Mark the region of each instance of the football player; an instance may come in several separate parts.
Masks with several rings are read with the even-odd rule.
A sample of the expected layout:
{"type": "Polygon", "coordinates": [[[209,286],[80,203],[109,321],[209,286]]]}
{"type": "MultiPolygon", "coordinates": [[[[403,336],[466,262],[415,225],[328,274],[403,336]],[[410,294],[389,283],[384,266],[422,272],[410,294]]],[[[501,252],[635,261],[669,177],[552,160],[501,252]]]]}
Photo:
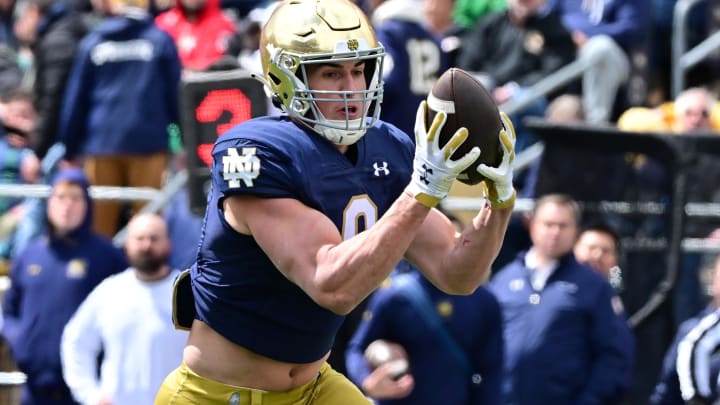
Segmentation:
{"type": "Polygon", "coordinates": [[[498,168],[478,167],[489,180],[489,203],[460,234],[446,217],[434,208],[447,194],[456,177],[480,156],[477,148],[455,161],[449,157],[468,136],[467,129],[459,129],[445,145],[437,145],[446,114],[440,112],[428,129],[425,124],[427,105],[422,102],[417,114],[416,145],[399,129],[378,119],[383,89],[381,75],[384,52],[364,13],[349,0],[295,0],[280,3],[262,31],[260,44],[265,83],[286,115],[256,118],[238,125],[219,138],[213,149],[212,182],[196,263],[176,282],[174,319],[178,326],[191,329],[182,364],[167,377],[156,398],[156,404],[291,404],[368,404],[368,400],[347,378],[332,369],[326,362],[336,332],[345,316],[384,280],[404,255],[421,269],[423,275],[444,292],[468,295],[484,281],[501,244],[516,196],[512,184],[513,131],[508,121],[498,135],[504,144],[504,161],[498,168]]]}

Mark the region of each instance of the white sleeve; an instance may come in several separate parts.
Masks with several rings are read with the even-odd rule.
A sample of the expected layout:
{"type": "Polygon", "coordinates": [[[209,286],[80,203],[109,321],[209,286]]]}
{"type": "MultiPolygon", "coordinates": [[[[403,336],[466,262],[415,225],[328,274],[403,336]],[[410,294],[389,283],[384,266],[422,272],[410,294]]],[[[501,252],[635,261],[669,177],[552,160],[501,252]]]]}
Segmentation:
{"type": "Polygon", "coordinates": [[[102,283],[90,293],[64,328],[61,343],[61,356],[63,376],[75,399],[83,405],[97,404],[102,395],[98,374],[97,359],[102,346],[102,342],[96,314],[102,303],[102,283]]]}
{"type": "Polygon", "coordinates": [[[679,343],[676,364],[676,369],[678,376],[682,398],[686,401],[696,396],[707,398],[711,397],[710,378],[710,358],[714,350],[720,343],[720,313],[715,311],[702,319],[679,343]]]}

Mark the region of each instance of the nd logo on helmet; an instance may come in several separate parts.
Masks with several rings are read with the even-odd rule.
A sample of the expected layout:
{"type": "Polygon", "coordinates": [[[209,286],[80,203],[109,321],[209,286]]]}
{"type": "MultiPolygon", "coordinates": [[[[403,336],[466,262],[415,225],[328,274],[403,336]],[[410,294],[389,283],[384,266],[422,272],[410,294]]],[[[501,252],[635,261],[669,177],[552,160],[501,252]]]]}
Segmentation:
{"type": "Polygon", "coordinates": [[[347,41],[348,50],[355,51],[359,48],[359,43],[357,39],[351,39],[347,41]]]}

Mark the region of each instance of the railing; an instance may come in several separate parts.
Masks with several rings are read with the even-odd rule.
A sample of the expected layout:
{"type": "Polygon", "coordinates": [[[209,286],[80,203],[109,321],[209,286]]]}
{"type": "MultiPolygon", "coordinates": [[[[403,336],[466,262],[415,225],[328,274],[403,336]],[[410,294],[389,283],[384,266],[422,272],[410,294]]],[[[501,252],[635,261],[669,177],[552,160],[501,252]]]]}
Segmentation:
{"type": "Polygon", "coordinates": [[[561,68],[528,88],[527,92],[521,97],[517,99],[512,99],[498,107],[509,115],[517,113],[537,100],[566,85],[579,78],[596,63],[601,57],[598,56],[593,58],[577,59],[561,68]]]}
{"type": "MultiPolygon", "coordinates": [[[[663,215],[667,212],[665,204],[652,202],[600,201],[592,204],[592,211],[597,212],[603,212],[620,214],[663,215]]],[[[668,249],[669,241],[665,238],[623,238],[622,243],[624,250],[661,251],[668,249]]],[[[442,208],[449,211],[476,211],[482,208],[485,203],[484,198],[472,197],[448,197],[441,202],[442,208]]],[[[720,253],[720,240],[701,238],[683,238],[682,243],[683,252],[708,253],[720,253]]],[[[686,217],[720,217],[720,203],[686,203],[685,208],[686,217]]],[[[535,200],[526,198],[517,198],[513,214],[525,214],[531,212],[534,206],[535,200]]]]}
{"type": "MultiPolygon", "coordinates": [[[[161,190],[151,188],[139,187],[90,186],[89,193],[92,198],[98,200],[111,200],[123,202],[148,201],[149,203],[142,208],[141,212],[160,212],[186,184],[188,179],[188,174],[186,170],[180,170],[171,177],[161,190]]],[[[7,184],[0,186],[0,197],[39,198],[46,198],[51,194],[51,185],[19,185],[7,184]]],[[[124,243],[127,229],[123,228],[113,237],[113,242],[116,246],[120,246],[124,243]]]]}
{"type": "Polygon", "coordinates": [[[688,16],[694,7],[703,0],[679,0],[675,5],[674,10],[672,36],[672,98],[674,99],[685,87],[686,83],[685,79],[686,71],[708,57],[711,53],[720,48],[720,32],[716,32],[688,51],[688,16]]]}

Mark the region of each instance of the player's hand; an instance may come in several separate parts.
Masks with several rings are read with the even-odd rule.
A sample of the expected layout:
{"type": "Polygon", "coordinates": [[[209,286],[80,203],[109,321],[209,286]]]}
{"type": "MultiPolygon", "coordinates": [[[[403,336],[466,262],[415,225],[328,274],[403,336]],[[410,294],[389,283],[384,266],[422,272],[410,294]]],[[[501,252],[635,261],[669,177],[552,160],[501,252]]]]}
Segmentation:
{"type": "Polygon", "coordinates": [[[488,189],[488,198],[492,208],[504,208],[511,207],[514,203],[516,194],[513,184],[513,163],[515,156],[515,147],[516,137],[514,127],[510,119],[504,112],[500,112],[501,119],[504,128],[499,131],[499,139],[503,152],[502,161],[498,167],[491,167],[481,163],[476,170],[486,178],[485,182],[488,189]]]}
{"type": "Polygon", "coordinates": [[[367,395],[375,399],[398,399],[406,397],[411,393],[414,387],[414,378],[409,374],[405,374],[395,379],[393,367],[390,363],[386,363],[379,366],[368,375],[362,383],[362,389],[367,395]]]}
{"type": "Polygon", "coordinates": [[[451,159],[452,154],[464,143],[468,136],[467,129],[463,128],[458,129],[447,143],[440,148],[439,141],[440,133],[446,121],[447,115],[443,112],[437,113],[429,129],[426,129],[426,123],[427,105],[423,100],[418,107],[414,131],[416,140],[414,167],[411,181],[407,189],[418,201],[429,207],[434,207],[447,195],[456,177],[473,163],[480,156],[480,149],[475,147],[462,157],[456,160],[451,159]]]}

